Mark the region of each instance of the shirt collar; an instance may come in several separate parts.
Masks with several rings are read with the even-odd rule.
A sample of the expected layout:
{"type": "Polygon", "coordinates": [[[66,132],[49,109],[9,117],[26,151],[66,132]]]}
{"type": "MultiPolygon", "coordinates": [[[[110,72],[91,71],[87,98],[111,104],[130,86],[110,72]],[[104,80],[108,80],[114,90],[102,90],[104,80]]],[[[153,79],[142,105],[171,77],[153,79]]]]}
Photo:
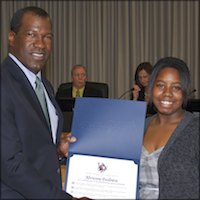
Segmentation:
{"type": "Polygon", "coordinates": [[[8,54],[9,56],[17,65],[24,73],[34,89],[35,89],[36,85],[35,86],[36,76],[38,76],[41,80],[41,71],[36,74],[35,74],[23,65],[13,54],[10,53],[8,54]]]}

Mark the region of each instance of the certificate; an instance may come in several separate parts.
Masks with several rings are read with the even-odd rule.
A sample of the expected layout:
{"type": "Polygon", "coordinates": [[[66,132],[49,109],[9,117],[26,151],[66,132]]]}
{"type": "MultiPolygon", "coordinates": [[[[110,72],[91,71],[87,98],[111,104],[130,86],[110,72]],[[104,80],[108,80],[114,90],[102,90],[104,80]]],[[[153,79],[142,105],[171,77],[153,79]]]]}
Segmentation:
{"type": "Polygon", "coordinates": [[[96,98],[89,98],[77,98],[75,105],[72,124],[72,133],[77,139],[76,143],[71,143],[69,147],[69,154],[66,165],[66,169],[65,190],[72,195],[76,197],[81,197],[86,196],[93,199],[137,199],[138,195],[138,183],[140,159],[144,128],[144,124],[146,113],[146,102],[114,99],[96,98]]]}
{"type": "Polygon", "coordinates": [[[119,159],[108,158],[95,156],[79,155],[73,155],[70,160],[70,163],[68,173],[69,174],[68,178],[68,182],[67,186],[66,191],[74,196],[79,198],[84,196],[89,197],[93,199],[136,199],[136,191],[138,171],[138,165],[134,163],[134,161],[119,159]],[[79,169],[81,165],[81,170],[79,169]]]}

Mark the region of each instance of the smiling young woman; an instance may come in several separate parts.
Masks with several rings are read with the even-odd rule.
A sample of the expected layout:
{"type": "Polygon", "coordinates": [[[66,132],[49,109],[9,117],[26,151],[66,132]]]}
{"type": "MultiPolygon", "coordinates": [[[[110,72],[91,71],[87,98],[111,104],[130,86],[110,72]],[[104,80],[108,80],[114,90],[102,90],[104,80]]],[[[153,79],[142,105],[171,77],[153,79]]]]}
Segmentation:
{"type": "Polygon", "coordinates": [[[171,57],[167,57],[159,60],[155,65],[150,78],[148,87],[149,103],[155,107],[157,113],[146,120],[145,132],[143,142],[140,169],[140,190],[139,195],[140,199],[155,199],[159,198],[164,199],[185,199],[183,198],[191,199],[198,198],[199,192],[199,139],[199,117],[185,110],[187,104],[187,100],[190,94],[190,75],[189,70],[185,62],[177,58],[171,57]]]}

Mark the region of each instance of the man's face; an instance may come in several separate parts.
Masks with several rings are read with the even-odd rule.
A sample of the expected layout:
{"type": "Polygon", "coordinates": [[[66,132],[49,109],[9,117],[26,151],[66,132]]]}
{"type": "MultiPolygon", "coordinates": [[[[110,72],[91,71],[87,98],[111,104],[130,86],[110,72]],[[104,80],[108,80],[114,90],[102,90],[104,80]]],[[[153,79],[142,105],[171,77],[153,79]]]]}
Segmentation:
{"type": "Polygon", "coordinates": [[[85,85],[85,83],[87,79],[87,77],[85,69],[83,67],[79,67],[74,69],[71,79],[72,77],[73,86],[77,88],[78,89],[83,88],[85,85]]]}
{"type": "Polygon", "coordinates": [[[48,18],[44,18],[37,16],[33,15],[33,13],[29,12],[23,15],[20,29],[17,33],[15,33],[11,31],[9,34],[9,42],[11,53],[21,61],[24,65],[26,67],[34,73],[37,73],[43,68],[47,61],[49,57],[51,51],[52,45],[53,33],[52,35],[51,24],[48,18]]]}

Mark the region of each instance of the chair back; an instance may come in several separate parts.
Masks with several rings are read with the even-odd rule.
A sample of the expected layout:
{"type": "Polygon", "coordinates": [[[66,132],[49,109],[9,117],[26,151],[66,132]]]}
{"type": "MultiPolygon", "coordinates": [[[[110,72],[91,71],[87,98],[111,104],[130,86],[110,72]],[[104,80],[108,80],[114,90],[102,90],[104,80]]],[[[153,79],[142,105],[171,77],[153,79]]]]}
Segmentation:
{"type": "Polygon", "coordinates": [[[94,88],[100,91],[101,91],[103,99],[104,98],[108,98],[108,94],[109,96],[108,91],[109,93],[108,84],[106,83],[98,82],[94,82],[88,81],[85,83],[89,86],[88,87],[94,88]]]}

